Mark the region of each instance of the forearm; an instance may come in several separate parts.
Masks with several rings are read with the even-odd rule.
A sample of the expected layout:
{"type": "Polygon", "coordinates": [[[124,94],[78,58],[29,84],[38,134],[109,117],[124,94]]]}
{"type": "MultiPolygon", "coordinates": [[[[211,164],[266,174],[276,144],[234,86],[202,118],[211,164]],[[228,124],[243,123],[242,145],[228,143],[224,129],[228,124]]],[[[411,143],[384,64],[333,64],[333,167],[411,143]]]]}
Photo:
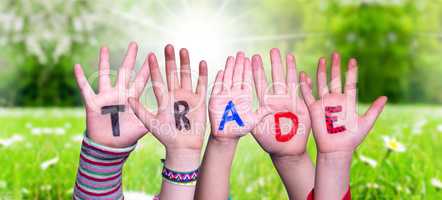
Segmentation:
{"type": "Polygon", "coordinates": [[[204,199],[220,200],[224,200],[228,199],[229,195],[229,183],[232,164],[238,140],[234,139],[218,140],[210,137],[208,143],[201,168],[200,175],[197,185],[195,199],[206,200],[204,199]]]}
{"type": "Polygon", "coordinates": [[[135,148],[135,145],[125,148],[112,148],[97,144],[90,139],[85,137],[81,148],[80,161],[73,197],[75,199],[123,199],[122,184],[122,170],[124,163],[132,150],[135,148]]]}
{"type": "Polygon", "coordinates": [[[273,163],[279,174],[288,193],[289,199],[306,199],[309,192],[313,189],[315,180],[315,170],[311,160],[308,154],[304,152],[304,154],[296,156],[271,156],[273,163]]]}
{"type": "Polygon", "coordinates": [[[342,199],[346,194],[349,188],[350,178],[350,172],[352,156],[352,152],[334,152],[332,153],[318,153],[317,160],[316,172],[314,194],[315,198],[320,200],[325,199],[342,199]]]}
{"type": "MultiPolygon", "coordinates": [[[[181,150],[168,149],[166,152],[166,158],[164,164],[165,167],[174,171],[181,172],[188,172],[193,171],[199,168],[200,164],[200,150],[181,150]]],[[[174,183],[163,178],[161,192],[159,196],[161,200],[166,200],[170,199],[172,200],[179,199],[188,200],[194,199],[195,187],[195,182],[188,184],[180,184],[174,183]]]]}

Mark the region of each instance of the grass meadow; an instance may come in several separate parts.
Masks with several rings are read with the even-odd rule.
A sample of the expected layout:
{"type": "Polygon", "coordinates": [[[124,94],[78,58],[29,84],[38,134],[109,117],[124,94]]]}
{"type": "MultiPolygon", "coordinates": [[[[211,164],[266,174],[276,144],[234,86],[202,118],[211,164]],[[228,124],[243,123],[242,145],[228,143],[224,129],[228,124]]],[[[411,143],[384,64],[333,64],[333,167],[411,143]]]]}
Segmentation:
{"type": "MultiPolygon", "coordinates": [[[[442,107],[430,106],[421,106],[389,105],[366,140],[360,147],[355,155],[352,165],[351,187],[354,199],[442,199],[442,156],[442,107]],[[387,148],[385,140],[386,135],[397,146],[401,148],[387,148]]],[[[9,109],[0,109],[0,200],[11,199],[70,199],[76,174],[81,140],[85,125],[84,113],[81,108],[64,109],[54,108],[13,108],[9,109]]],[[[231,195],[233,199],[287,199],[283,186],[268,156],[260,148],[250,135],[241,140],[236,154],[231,179],[231,195]]],[[[124,192],[140,192],[151,195],[159,191],[161,180],[160,172],[161,166],[160,160],[164,155],[164,149],[152,136],[146,135],[127,161],[124,171],[124,192]]],[[[309,137],[309,152],[314,160],[315,151],[313,138],[309,137]]]]}

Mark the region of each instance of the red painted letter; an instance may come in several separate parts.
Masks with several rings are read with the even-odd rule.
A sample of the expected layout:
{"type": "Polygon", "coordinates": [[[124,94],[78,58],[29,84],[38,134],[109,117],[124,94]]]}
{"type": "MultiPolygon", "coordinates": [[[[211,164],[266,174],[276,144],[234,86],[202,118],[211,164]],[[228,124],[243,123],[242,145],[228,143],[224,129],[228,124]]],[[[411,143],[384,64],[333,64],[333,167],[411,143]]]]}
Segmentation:
{"type": "Polygon", "coordinates": [[[275,129],[276,134],[275,136],[277,141],[284,142],[288,141],[289,140],[295,135],[298,128],[298,119],[296,115],[290,112],[279,112],[281,113],[277,113],[274,115],[275,129]],[[280,122],[280,118],[289,118],[292,120],[293,124],[293,126],[289,133],[282,135],[281,131],[280,122]]]}
{"type": "Polygon", "coordinates": [[[325,107],[325,111],[326,125],[328,133],[333,134],[343,132],[346,130],[345,126],[334,127],[334,125],[333,123],[337,121],[337,116],[332,116],[332,113],[342,112],[342,106],[328,106],[330,107],[325,107]]]}

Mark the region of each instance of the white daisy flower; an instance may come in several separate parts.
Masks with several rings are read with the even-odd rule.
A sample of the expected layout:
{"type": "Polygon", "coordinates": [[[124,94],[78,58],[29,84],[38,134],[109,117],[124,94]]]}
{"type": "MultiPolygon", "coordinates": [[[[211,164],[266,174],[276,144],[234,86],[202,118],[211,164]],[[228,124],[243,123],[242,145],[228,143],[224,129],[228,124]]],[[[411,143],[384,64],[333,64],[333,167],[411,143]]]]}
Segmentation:
{"type": "Polygon", "coordinates": [[[441,180],[440,180],[436,178],[432,178],[431,181],[431,185],[434,187],[438,189],[442,189],[442,184],[441,180]]]}
{"type": "Polygon", "coordinates": [[[439,124],[436,128],[438,132],[442,132],[442,124],[439,124]]]}
{"type": "Polygon", "coordinates": [[[81,142],[82,141],[84,136],[82,134],[80,135],[76,135],[72,137],[72,141],[77,142],[81,142]]]}
{"type": "Polygon", "coordinates": [[[53,131],[55,134],[56,135],[63,135],[67,132],[66,131],[65,129],[61,127],[56,127],[58,128],[54,128],[53,131]]]}
{"type": "Polygon", "coordinates": [[[41,135],[42,133],[42,129],[38,127],[35,127],[31,129],[31,134],[34,135],[41,135]]]}
{"type": "Polygon", "coordinates": [[[41,163],[40,168],[43,170],[45,170],[54,165],[58,163],[59,159],[60,158],[57,157],[53,158],[49,160],[45,161],[41,163]]]}
{"type": "Polygon", "coordinates": [[[5,139],[0,139],[0,146],[8,147],[12,145],[17,142],[23,141],[24,139],[21,135],[15,134],[9,138],[5,139]]]}
{"type": "Polygon", "coordinates": [[[371,158],[365,156],[361,154],[360,156],[359,154],[359,157],[360,161],[368,165],[373,168],[375,168],[377,165],[378,164],[377,161],[371,158]]]}
{"type": "Polygon", "coordinates": [[[389,150],[396,152],[404,152],[406,151],[406,147],[402,144],[399,142],[394,138],[388,136],[384,136],[383,138],[385,147],[389,150]]]}
{"type": "Polygon", "coordinates": [[[370,182],[366,184],[366,187],[372,189],[379,189],[380,187],[380,185],[376,183],[372,182],[370,182]]]}
{"type": "Polygon", "coordinates": [[[6,181],[2,180],[0,180],[0,189],[4,189],[8,186],[7,185],[6,181]]]}

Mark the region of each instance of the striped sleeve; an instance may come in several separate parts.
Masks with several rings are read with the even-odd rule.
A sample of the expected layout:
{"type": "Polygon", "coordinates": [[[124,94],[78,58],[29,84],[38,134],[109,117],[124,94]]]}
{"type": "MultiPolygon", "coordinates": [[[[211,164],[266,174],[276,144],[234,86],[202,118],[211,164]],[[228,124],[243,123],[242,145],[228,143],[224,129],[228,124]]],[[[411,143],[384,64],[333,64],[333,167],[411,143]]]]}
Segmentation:
{"type": "Polygon", "coordinates": [[[73,199],[77,200],[87,200],[91,199],[98,200],[115,200],[124,199],[122,189],[122,168],[131,151],[135,149],[135,145],[125,148],[112,148],[97,144],[85,136],[82,145],[80,155],[80,162],[77,174],[77,178],[74,189],[73,199]]]}

